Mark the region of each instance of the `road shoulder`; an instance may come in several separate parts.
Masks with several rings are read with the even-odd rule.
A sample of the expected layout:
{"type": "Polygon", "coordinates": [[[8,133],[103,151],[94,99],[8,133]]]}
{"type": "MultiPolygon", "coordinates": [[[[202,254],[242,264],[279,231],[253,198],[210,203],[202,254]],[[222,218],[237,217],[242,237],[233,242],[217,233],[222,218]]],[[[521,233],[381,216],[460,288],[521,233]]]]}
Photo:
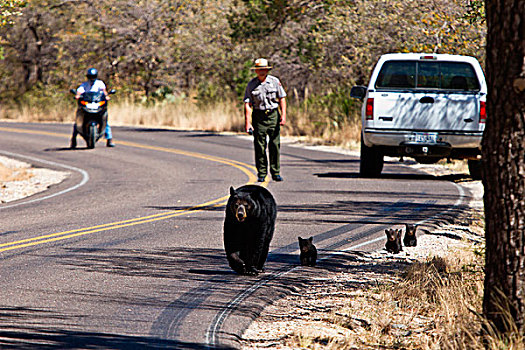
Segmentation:
{"type": "MultiPolygon", "coordinates": [[[[369,253],[348,252],[322,262],[315,268],[305,268],[307,273],[316,275],[307,287],[299,288],[265,308],[242,335],[240,342],[243,350],[275,348],[280,349],[312,348],[327,349],[337,349],[339,344],[359,349],[363,342],[358,340],[370,325],[365,314],[370,307],[370,298],[374,297],[371,292],[375,286],[401,282],[400,276],[408,266],[417,262],[427,262],[435,257],[443,257],[458,252],[484,248],[483,188],[481,181],[459,180],[455,183],[462,187],[469,199],[468,207],[457,216],[423,228],[424,234],[418,236],[418,243],[416,247],[404,247],[404,251],[399,254],[392,254],[383,249],[369,253]]],[[[428,323],[434,321],[413,316],[408,325],[394,322],[393,336],[407,336],[416,333],[406,329],[428,329],[428,323]]],[[[453,174],[465,169],[459,169],[460,165],[445,166],[441,164],[435,165],[421,165],[409,160],[405,164],[437,176],[453,174]]],[[[384,316],[387,321],[392,322],[386,310],[384,316]]]]}
{"type": "Polygon", "coordinates": [[[69,176],[69,172],[65,172],[44,168],[33,167],[31,164],[10,158],[0,156],[0,204],[7,203],[22,199],[47,190],[52,186],[60,183],[69,176]]]}

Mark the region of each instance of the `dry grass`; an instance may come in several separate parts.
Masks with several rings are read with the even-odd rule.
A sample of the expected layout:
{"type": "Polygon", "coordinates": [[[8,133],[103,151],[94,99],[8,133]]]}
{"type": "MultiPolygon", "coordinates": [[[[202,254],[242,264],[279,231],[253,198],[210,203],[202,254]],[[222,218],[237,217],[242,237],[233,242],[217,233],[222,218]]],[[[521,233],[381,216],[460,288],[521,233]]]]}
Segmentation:
{"type": "Polygon", "coordinates": [[[293,100],[289,104],[288,112],[289,116],[285,130],[285,135],[290,136],[303,136],[307,142],[318,145],[335,145],[347,148],[357,148],[359,143],[361,130],[357,109],[353,118],[347,118],[342,121],[337,123],[330,118],[330,112],[327,110],[321,110],[309,109],[305,106],[293,100]]]}
{"type": "MultiPolygon", "coordinates": [[[[109,114],[110,125],[157,127],[166,127],[184,130],[201,130],[219,132],[229,131],[234,132],[244,132],[244,120],[242,108],[237,102],[229,101],[202,106],[189,99],[183,99],[168,103],[159,103],[148,105],[137,103],[127,100],[110,101],[109,114]]],[[[336,125],[325,120],[330,120],[319,113],[307,112],[290,102],[288,112],[288,120],[282,131],[283,136],[302,136],[305,141],[315,144],[328,144],[355,148],[359,141],[360,127],[358,123],[349,121],[336,125]]],[[[0,119],[6,119],[24,122],[73,122],[75,113],[75,104],[71,101],[65,100],[59,105],[46,107],[26,105],[0,109],[0,119]]]]}
{"type": "Polygon", "coordinates": [[[27,180],[33,176],[26,168],[14,168],[8,167],[0,163],[0,184],[2,184],[6,182],[27,180]]]}
{"type": "MultiPolygon", "coordinates": [[[[208,130],[213,131],[240,130],[240,126],[244,126],[243,118],[240,109],[231,103],[224,103],[212,105],[205,108],[200,108],[196,104],[183,101],[171,103],[159,103],[149,106],[128,101],[111,102],[109,109],[109,116],[111,125],[131,125],[172,127],[189,130],[208,130]]],[[[73,122],[75,113],[75,105],[71,103],[63,106],[52,107],[45,109],[28,106],[16,107],[0,110],[0,118],[28,122],[38,122],[42,121],[53,122],[73,122]]]]}
{"type": "Polygon", "coordinates": [[[515,337],[505,341],[493,335],[483,338],[481,331],[486,325],[482,316],[484,250],[484,217],[481,209],[473,209],[465,212],[452,223],[445,224],[420,237],[417,247],[407,248],[406,255],[392,256],[382,250],[368,254],[356,254],[353,259],[341,260],[342,269],[333,271],[324,276],[300,293],[293,294],[269,307],[244,335],[244,349],[282,348],[287,349],[456,349],[481,350],[488,344],[490,349],[523,349],[521,338],[515,337]],[[441,236],[442,232],[456,231],[461,240],[441,236]]]}
{"type": "Polygon", "coordinates": [[[131,125],[152,126],[173,127],[178,129],[191,130],[222,131],[240,131],[244,126],[244,120],[240,109],[236,107],[233,103],[221,103],[208,106],[204,108],[200,107],[192,103],[185,103],[181,102],[177,103],[164,104],[160,103],[152,106],[146,106],[125,101],[111,107],[110,113],[111,123],[115,125],[131,125]]]}
{"type": "Polygon", "coordinates": [[[0,108],[0,119],[4,119],[25,122],[65,122],[69,121],[73,122],[74,116],[74,108],[66,105],[60,106],[53,106],[49,107],[41,106],[36,106],[22,105],[24,106],[8,107],[0,108]]]}
{"type": "Polygon", "coordinates": [[[476,335],[481,328],[481,321],[477,314],[481,312],[483,284],[482,263],[480,255],[470,251],[456,251],[444,258],[436,257],[423,263],[419,262],[412,264],[397,281],[383,284],[359,294],[349,301],[348,308],[339,313],[346,316],[334,316],[334,322],[351,330],[351,335],[345,342],[333,347],[321,347],[333,349],[483,349],[476,335]]]}
{"type": "Polygon", "coordinates": [[[471,249],[459,249],[450,252],[443,257],[433,257],[424,262],[416,262],[395,278],[367,289],[354,291],[347,296],[346,307],[340,308],[320,320],[319,331],[311,331],[314,327],[307,327],[287,338],[286,349],[419,349],[426,350],[441,349],[454,350],[458,349],[475,350],[493,349],[520,350],[525,349],[523,338],[516,332],[505,338],[500,337],[489,331],[489,335],[482,337],[482,327],[488,327],[482,316],[484,254],[471,249]]]}

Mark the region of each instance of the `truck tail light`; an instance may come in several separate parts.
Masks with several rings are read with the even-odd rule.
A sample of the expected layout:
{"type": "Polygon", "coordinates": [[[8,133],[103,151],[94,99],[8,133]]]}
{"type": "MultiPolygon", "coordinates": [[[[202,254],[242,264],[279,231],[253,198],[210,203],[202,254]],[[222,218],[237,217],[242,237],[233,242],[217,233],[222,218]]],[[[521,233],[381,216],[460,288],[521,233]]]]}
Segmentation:
{"type": "Polygon", "coordinates": [[[374,99],[372,98],[368,98],[366,103],[366,107],[365,114],[366,120],[373,120],[374,106],[374,99]]]}
{"type": "Polygon", "coordinates": [[[486,102],[482,101],[480,101],[480,111],[479,122],[481,123],[485,123],[486,121],[486,102]]]}

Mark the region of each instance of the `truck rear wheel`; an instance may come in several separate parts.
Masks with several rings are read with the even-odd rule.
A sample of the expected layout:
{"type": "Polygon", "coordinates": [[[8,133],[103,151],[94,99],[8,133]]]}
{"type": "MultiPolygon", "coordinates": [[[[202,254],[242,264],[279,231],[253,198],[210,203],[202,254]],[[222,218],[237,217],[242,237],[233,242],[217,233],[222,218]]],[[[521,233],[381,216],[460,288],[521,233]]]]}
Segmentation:
{"type": "Polygon", "coordinates": [[[384,163],[384,157],[382,153],[378,149],[374,147],[369,147],[365,145],[362,138],[361,139],[360,164],[360,175],[363,177],[378,177],[381,173],[384,163]]]}
{"type": "Polygon", "coordinates": [[[468,166],[469,172],[473,180],[481,180],[482,176],[482,165],[481,160],[468,160],[468,166]]]}

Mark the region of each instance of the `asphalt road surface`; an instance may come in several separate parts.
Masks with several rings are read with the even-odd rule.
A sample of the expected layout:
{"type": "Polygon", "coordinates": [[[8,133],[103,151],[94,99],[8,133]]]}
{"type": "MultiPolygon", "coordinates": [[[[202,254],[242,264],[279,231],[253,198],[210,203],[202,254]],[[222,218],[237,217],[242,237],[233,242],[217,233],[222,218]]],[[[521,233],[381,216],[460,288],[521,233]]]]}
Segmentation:
{"type": "Polygon", "coordinates": [[[79,136],[79,149],[68,149],[72,125],[0,123],[0,153],[35,165],[71,172],[67,180],[43,193],[15,202],[0,205],[0,348],[31,349],[226,349],[239,347],[238,338],[265,305],[295,288],[308,285],[308,278],[331,268],[332,257],[345,251],[365,251],[384,247],[384,229],[407,222],[431,224],[457,214],[469,199],[469,195],[451,181],[454,177],[436,177],[419,173],[397,162],[386,162],[381,179],[359,178],[359,159],[346,155],[283,145],[281,159],[284,182],[264,182],[279,204],[276,228],[264,274],[254,277],[237,276],[228,266],[223,249],[222,231],[225,204],[231,186],[237,187],[256,181],[251,138],[210,133],[124,127],[112,128],[117,148],[107,148],[101,140],[94,149],[87,149],[79,136]],[[298,236],[313,237],[321,258],[317,269],[299,267],[298,236]]]}

